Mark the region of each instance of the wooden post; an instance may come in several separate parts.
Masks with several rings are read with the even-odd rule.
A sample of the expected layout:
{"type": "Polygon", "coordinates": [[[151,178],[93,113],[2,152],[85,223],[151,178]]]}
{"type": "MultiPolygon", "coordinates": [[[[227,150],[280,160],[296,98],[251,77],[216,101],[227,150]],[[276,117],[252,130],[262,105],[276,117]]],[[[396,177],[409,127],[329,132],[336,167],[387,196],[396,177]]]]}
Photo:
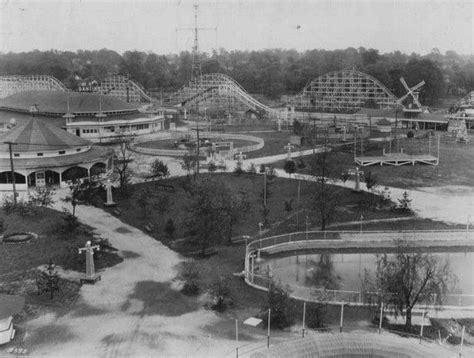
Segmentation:
{"type": "Polygon", "coordinates": [[[238,358],[238,319],[235,319],[236,336],[236,358],[238,358]]]}
{"type": "Polygon", "coordinates": [[[422,318],[421,326],[420,329],[420,333],[419,342],[421,345],[423,335],[424,321],[425,315],[425,311],[423,311],[422,318]]]}
{"type": "Polygon", "coordinates": [[[12,180],[13,196],[14,204],[16,207],[17,203],[17,199],[16,184],[16,180],[15,175],[13,158],[12,151],[12,142],[6,142],[6,145],[7,143],[9,148],[9,152],[11,171],[12,180]]]}
{"type": "Polygon", "coordinates": [[[464,325],[462,329],[461,340],[460,349],[459,353],[459,357],[462,358],[463,352],[463,344],[465,331],[465,327],[464,325]]]}
{"type": "Polygon", "coordinates": [[[383,319],[383,302],[381,302],[380,316],[379,319],[379,334],[381,334],[383,319]]]}
{"type": "Polygon", "coordinates": [[[342,333],[343,329],[343,321],[344,305],[344,301],[342,301],[341,304],[340,322],[340,333],[342,333]]]}
{"type": "Polygon", "coordinates": [[[268,323],[267,338],[267,348],[269,348],[270,344],[270,330],[271,318],[270,320],[271,314],[271,309],[268,309],[268,321],[267,325],[268,323]]]}
{"type": "Polygon", "coordinates": [[[306,302],[303,302],[303,323],[302,334],[302,338],[306,337],[305,336],[305,320],[306,306],[306,302]]]}
{"type": "Polygon", "coordinates": [[[297,231],[299,227],[299,216],[300,198],[300,192],[301,180],[298,180],[297,198],[297,206],[296,217],[296,221],[297,231]]]}
{"type": "Polygon", "coordinates": [[[266,170],[265,168],[264,175],[264,206],[268,205],[267,204],[267,175],[266,170]]]}

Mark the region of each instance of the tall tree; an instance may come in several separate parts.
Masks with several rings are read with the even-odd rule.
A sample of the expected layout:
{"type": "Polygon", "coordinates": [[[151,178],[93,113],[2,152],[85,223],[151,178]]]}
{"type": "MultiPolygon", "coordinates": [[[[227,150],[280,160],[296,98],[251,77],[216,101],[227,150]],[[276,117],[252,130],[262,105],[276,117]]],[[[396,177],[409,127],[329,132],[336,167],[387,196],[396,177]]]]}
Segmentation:
{"type": "Polygon", "coordinates": [[[383,301],[398,312],[404,314],[406,318],[405,329],[410,330],[412,323],[412,310],[417,303],[432,303],[435,296],[440,304],[443,295],[447,290],[448,283],[455,281],[455,276],[451,271],[448,262],[442,262],[441,259],[428,253],[423,253],[400,240],[397,244],[397,252],[392,257],[386,254],[378,255],[376,264],[375,285],[383,301]]]}

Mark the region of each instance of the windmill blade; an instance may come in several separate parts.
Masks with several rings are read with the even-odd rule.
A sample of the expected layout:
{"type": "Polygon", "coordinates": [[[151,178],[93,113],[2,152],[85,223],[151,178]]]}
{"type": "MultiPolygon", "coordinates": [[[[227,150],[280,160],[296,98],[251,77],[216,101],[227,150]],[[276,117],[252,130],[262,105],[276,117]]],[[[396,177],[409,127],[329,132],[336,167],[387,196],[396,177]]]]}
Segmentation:
{"type": "Polygon", "coordinates": [[[425,81],[424,80],[422,81],[413,87],[412,86],[411,91],[414,91],[418,89],[424,85],[425,85],[425,81]]]}
{"type": "Polygon", "coordinates": [[[401,77],[400,80],[403,85],[408,92],[410,92],[410,89],[403,77],[401,77]]]}
{"type": "Polygon", "coordinates": [[[408,93],[399,98],[397,102],[400,103],[404,101],[402,100],[404,100],[410,95],[409,91],[408,93]]]}

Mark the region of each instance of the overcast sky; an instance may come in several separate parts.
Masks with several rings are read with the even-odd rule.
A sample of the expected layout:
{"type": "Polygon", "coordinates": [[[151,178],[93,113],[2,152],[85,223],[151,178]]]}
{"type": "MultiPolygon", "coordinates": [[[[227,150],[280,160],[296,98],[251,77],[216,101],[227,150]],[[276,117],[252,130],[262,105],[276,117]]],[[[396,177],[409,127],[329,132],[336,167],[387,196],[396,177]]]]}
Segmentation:
{"type": "Polygon", "coordinates": [[[18,52],[36,49],[43,50],[112,49],[122,53],[127,50],[152,51],[161,54],[174,53],[184,50],[191,50],[193,43],[193,35],[191,31],[177,29],[194,27],[194,14],[193,3],[198,3],[198,26],[210,28],[199,33],[200,48],[205,51],[220,47],[230,50],[256,50],[270,48],[293,48],[300,51],[310,49],[338,49],[350,47],[377,48],[382,53],[398,50],[407,53],[416,52],[424,55],[436,47],[442,52],[453,50],[461,54],[473,54],[474,12],[474,0],[429,1],[409,0],[371,0],[293,1],[285,0],[263,1],[157,1],[93,1],[89,0],[51,1],[30,1],[0,0],[0,52],[18,52]]]}

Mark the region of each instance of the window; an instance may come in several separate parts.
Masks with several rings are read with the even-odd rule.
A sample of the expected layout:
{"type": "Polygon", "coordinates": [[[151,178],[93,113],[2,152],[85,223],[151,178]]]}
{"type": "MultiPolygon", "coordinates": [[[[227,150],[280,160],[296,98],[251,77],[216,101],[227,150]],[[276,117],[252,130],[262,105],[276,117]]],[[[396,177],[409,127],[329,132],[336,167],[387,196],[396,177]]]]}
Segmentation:
{"type": "Polygon", "coordinates": [[[14,157],[20,157],[20,154],[18,153],[14,153],[14,157]]]}
{"type": "Polygon", "coordinates": [[[80,152],[82,149],[83,148],[78,148],[77,147],[76,152],[80,152]]]}
{"type": "Polygon", "coordinates": [[[38,158],[39,157],[43,156],[43,153],[37,153],[38,158]]]}
{"type": "Polygon", "coordinates": [[[65,150],[63,150],[61,151],[57,152],[61,155],[65,154],[65,150]]]}

